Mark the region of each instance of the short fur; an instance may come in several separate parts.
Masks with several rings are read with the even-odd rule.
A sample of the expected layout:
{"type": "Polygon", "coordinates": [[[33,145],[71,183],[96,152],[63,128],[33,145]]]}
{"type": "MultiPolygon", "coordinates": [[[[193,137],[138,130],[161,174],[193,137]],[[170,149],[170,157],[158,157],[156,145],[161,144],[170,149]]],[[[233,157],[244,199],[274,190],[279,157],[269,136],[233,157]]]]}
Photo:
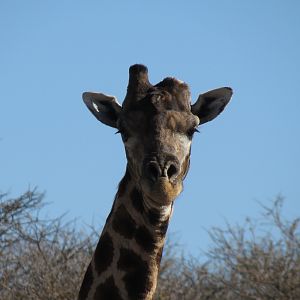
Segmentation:
{"type": "Polygon", "coordinates": [[[97,93],[87,92],[83,94],[84,102],[97,119],[108,126],[115,127],[121,135],[125,148],[127,163],[126,173],[119,186],[112,209],[108,217],[93,257],[83,280],[78,299],[109,300],[152,300],[156,288],[158,272],[167,230],[173,208],[174,201],[182,190],[183,181],[188,171],[189,167],[192,138],[197,126],[213,119],[222,111],[231,98],[232,92],[231,88],[221,88],[200,95],[195,104],[191,105],[190,93],[188,85],[174,78],[169,77],[154,86],[149,81],[147,68],[142,65],[134,65],[129,68],[129,80],[126,97],[121,107],[115,97],[97,93]]]}

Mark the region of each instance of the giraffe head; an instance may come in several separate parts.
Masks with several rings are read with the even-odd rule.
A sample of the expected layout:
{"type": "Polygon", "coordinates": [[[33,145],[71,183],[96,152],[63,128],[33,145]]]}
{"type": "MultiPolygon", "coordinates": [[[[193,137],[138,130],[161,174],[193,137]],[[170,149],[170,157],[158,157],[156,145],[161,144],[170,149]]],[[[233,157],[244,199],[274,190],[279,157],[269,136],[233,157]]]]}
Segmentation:
{"type": "Polygon", "coordinates": [[[130,175],[146,197],[149,205],[158,207],[170,205],[182,190],[182,183],[188,171],[192,138],[198,126],[213,119],[222,112],[232,96],[232,88],[225,87],[213,90],[200,95],[195,103],[191,105],[189,88],[187,84],[174,78],[167,78],[155,85],[150,84],[148,77],[148,69],[142,65],[132,65],[129,70],[129,80],[126,97],[121,107],[115,97],[97,93],[87,92],[83,93],[83,99],[88,108],[98,120],[107,125],[116,128],[121,135],[125,148],[130,175]]]}

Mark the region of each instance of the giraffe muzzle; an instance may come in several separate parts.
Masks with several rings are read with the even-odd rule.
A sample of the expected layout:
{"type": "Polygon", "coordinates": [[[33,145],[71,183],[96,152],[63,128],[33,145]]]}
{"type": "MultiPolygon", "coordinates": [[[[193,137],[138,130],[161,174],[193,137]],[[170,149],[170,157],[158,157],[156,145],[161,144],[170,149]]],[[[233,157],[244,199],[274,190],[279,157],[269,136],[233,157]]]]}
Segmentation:
{"type": "Polygon", "coordinates": [[[163,161],[153,160],[147,161],[144,165],[144,176],[153,183],[155,183],[159,181],[160,180],[167,180],[171,182],[174,182],[177,178],[180,172],[180,168],[178,160],[175,157],[174,159],[168,160],[161,160],[163,161]]]}

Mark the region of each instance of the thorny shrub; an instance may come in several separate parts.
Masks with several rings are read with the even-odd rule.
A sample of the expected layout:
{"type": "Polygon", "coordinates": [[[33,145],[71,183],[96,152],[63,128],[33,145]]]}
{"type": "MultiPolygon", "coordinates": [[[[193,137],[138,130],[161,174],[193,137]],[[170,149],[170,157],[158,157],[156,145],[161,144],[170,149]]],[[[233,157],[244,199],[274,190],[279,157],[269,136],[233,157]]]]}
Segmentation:
{"type": "MultiPolygon", "coordinates": [[[[194,258],[189,258],[179,254],[179,248],[172,238],[167,241],[164,251],[155,299],[160,300],[248,300],[288,299],[293,300],[300,299],[300,244],[299,219],[288,221],[282,217],[282,209],[283,201],[282,197],[277,197],[270,207],[263,207],[263,221],[249,219],[242,225],[226,225],[225,229],[213,228],[208,232],[214,245],[206,252],[206,262],[201,262],[194,258]]],[[[53,219],[41,218],[41,211],[44,206],[44,195],[35,190],[25,192],[21,197],[9,199],[5,194],[0,195],[0,299],[11,300],[72,300],[76,299],[83,275],[89,262],[98,239],[100,231],[91,226],[84,230],[79,229],[75,221],[66,223],[64,216],[53,219]]]]}

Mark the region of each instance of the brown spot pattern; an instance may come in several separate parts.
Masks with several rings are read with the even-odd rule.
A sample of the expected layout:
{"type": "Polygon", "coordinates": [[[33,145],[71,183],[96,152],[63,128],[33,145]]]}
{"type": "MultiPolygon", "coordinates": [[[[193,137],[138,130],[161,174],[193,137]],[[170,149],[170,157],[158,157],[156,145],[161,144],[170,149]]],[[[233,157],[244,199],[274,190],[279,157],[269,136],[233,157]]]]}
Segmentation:
{"type": "Polygon", "coordinates": [[[124,205],[120,205],[115,213],[114,218],[113,216],[112,226],[115,231],[124,237],[129,239],[133,238],[135,232],[136,226],[135,222],[131,216],[128,212],[124,205]]]}
{"type": "Polygon", "coordinates": [[[169,223],[169,219],[166,219],[168,220],[162,222],[159,227],[160,234],[162,237],[165,236],[168,228],[169,223]]]}
{"type": "Polygon", "coordinates": [[[128,294],[129,299],[135,300],[136,299],[144,299],[145,295],[151,290],[153,286],[153,282],[149,279],[150,270],[148,264],[140,257],[132,251],[121,247],[120,252],[120,257],[117,265],[120,270],[126,271],[126,274],[122,277],[128,294]]]}
{"type": "Polygon", "coordinates": [[[160,219],[161,215],[159,211],[155,209],[150,209],[147,213],[149,221],[151,225],[156,226],[160,223],[160,219]]]}
{"type": "Polygon", "coordinates": [[[99,274],[105,271],[112,262],[113,261],[114,249],[112,240],[109,234],[106,232],[101,236],[95,251],[94,257],[96,270],[99,274]]]}
{"type": "Polygon", "coordinates": [[[134,188],[131,193],[130,195],[132,202],[133,206],[138,212],[143,213],[144,209],[143,202],[143,197],[141,192],[136,188],[134,188]]]}
{"type": "Polygon", "coordinates": [[[120,182],[119,185],[117,194],[117,198],[123,196],[131,179],[131,176],[127,168],[124,176],[120,182]]]}
{"type": "Polygon", "coordinates": [[[122,300],[121,295],[120,297],[119,291],[116,285],[115,284],[113,277],[111,276],[103,283],[98,286],[94,295],[93,299],[96,300],[122,300]]]}
{"type": "Polygon", "coordinates": [[[83,300],[87,298],[89,292],[93,282],[93,275],[91,265],[90,263],[89,265],[84,276],[84,277],[80,290],[78,298],[78,300],[83,300]]]}
{"type": "Polygon", "coordinates": [[[164,236],[165,235],[168,228],[169,220],[169,218],[163,221],[160,221],[161,216],[159,211],[155,209],[150,209],[147,213],[148,219],[151,225],[155,226],[158,230],[158,234],[159,232],[160,236],[164,236]]]}
{"type": "Polygon", "coordinates": [[[155,240],[153,236],[145,226],[141,226],[136,230],[135,239],[136,241],[139,245],[141,247],[147,252],[152,252],[155,248],[155,240]]]}
{"type": "Polygon", "coordinates": [[[160,265],[160,264],[162,256],[163,250],[163,246],[158,250],[156,258],[156,263],[159,271],[160,265]]]}

